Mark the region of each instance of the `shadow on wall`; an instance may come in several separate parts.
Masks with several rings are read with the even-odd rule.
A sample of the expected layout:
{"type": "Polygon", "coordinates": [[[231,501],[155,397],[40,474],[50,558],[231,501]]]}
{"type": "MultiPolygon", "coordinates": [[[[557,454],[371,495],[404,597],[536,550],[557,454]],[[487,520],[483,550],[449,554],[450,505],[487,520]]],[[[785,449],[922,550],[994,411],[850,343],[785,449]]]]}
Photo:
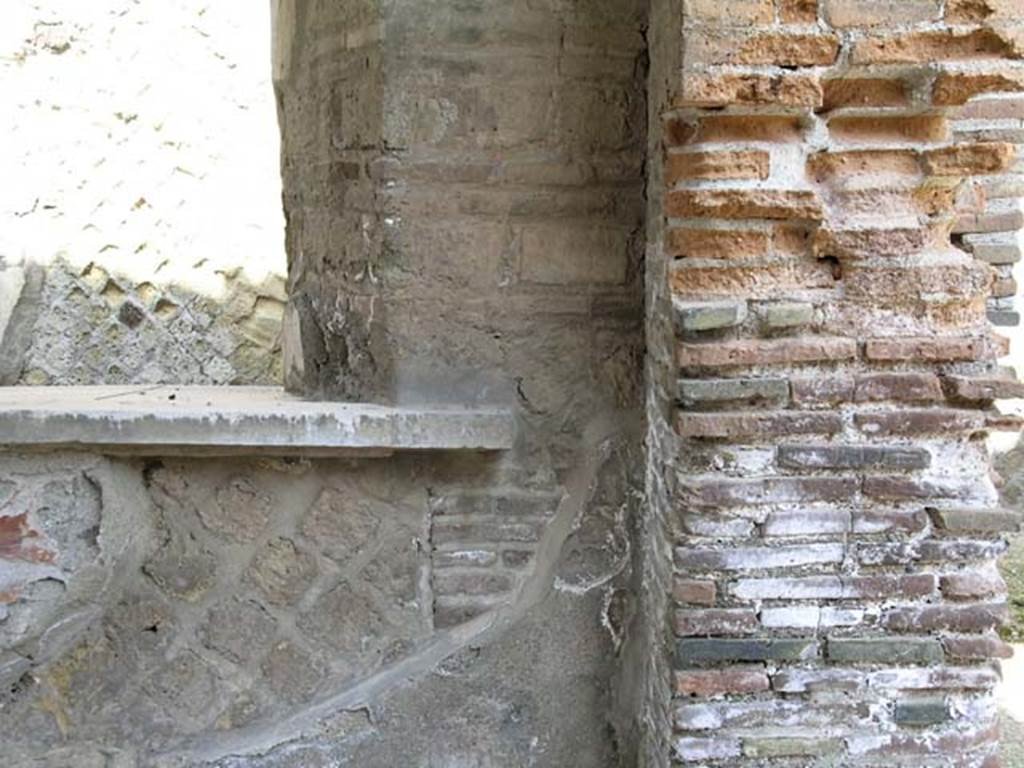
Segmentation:
{"type": "Polygon", "coordinates": [[[261,384],[280,382],[279,331],[283,307],[285,266],[279,168],[279,135],[270,76],[269,13],[257,13],[246,0],[178,0],[141,4],[127,0],[98,0],[88,3],[12,0],[5,4],[0,40],[0,85],[6,108],[0,118],[0,161],[6,172],[0,195],[0,380],[1,384],[159,383],[261,384]]]}

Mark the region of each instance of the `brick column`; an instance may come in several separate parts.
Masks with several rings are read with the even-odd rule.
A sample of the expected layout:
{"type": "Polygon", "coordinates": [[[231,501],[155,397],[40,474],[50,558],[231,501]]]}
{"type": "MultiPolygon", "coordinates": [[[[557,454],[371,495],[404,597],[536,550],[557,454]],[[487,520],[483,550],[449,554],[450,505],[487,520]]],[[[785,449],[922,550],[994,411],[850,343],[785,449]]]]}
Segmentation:
{"type": "Polygon", "coordinates": [[[673,759],[682,764],[760,765],[772,757],[796,766],[820,759],[843,765],[996,765],[997,737],[992,691],[999,677],[993,662],[1008,650],[995,632],[1006,614],[1005,587],[994,566],[1015,516],[999,508],[983,437],[991,430],[1020,427],[991,408],[995,399],[1022,394],[1012,374],[997,366],[1007,344],[991,332],[985,311],[994,276],[979,234],[992,211],[977,177],[1008,172],[1014,148],[995,135],[952,134],[949,118],[973,96],[1024,88],[1015,4],[988,0],[683,0],[682,69],[671,107],[663,114],[665,250],[677,337],[679,449],[673,494],[675,686],[673,759]]]}
{"type": "MultiPolygon", "coordinates": [[[[285,332],[287,388],[313,396],[374,401],[473,402],[532,400],[535,408],[548,408],[563,395],[532,391],[535,375],[545,376],[590,348],[618,343],[600,325],[635,326],[639,311],[644,117],[642,7],[640,0],[603,0],[576,6],[556,1],[463,3],[452,0],[371,0],[355,3],[315,3],[310,0],[278,0],[277,83],[281,117],[290,301],[285,332]],[[557,346],[556,364],[538,362],[557,346]]],[[[617,351],[608,349],[595,356],[595,365],[613,364],[617,351]]],[[[595,370],[588,362],[574,367],[577,375],[595,370]]]]}

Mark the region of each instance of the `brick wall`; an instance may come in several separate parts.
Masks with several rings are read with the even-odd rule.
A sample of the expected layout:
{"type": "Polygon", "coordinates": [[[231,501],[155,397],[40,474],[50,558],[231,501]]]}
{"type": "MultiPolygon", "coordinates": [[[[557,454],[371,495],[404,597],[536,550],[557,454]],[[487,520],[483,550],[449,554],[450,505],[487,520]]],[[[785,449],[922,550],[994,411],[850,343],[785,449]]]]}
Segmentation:
{"type": "Polygon", "coordinates": [[[674,498],[675,760],[683,764],[823,764],[996,766],[996,718],[991,694],[1006,647],[995,632],[1006,615],[1005,587],[994,566],[1017,517],[999,508],[983,437],[993,430],[1017,430],[1020,424],[993,409],[993,400],[1022,394],[1011,372],[998,367],[1008,345],[991,331],[987,311],[1006,321],[1006,298],[1015,292],[1004,265],[1018,258],[1010,234],[1022,224],[1015,200],[1015,132],[1005,130],[1019,105],[991,94],[1024,89],[1018,7],[992,0],[736,0],[683,0],[681,75],[661,125],[665,158],[665,241],[677,341],[679,450],[674,498]]]}

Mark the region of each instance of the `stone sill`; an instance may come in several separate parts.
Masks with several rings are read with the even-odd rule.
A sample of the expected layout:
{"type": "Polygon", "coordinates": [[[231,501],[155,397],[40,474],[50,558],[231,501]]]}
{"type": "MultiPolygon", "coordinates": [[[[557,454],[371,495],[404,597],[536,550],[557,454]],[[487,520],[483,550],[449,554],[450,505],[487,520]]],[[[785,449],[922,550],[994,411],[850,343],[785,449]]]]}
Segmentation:
{"type": "Polygon", "coordinates": [[[161,386],[0,386],[0,447],[9,450],[82,450],[111,455],[150,456],[183,455],[191,456],[270,455],[335,456],[386,456],[398,451],[497,451],[511,448],[515,437],[515,421],[510,411],[495,409],[468,409],[433,407],[395,407],[358,403],[309,401],[291,396],[278,387],[161,386]]]}

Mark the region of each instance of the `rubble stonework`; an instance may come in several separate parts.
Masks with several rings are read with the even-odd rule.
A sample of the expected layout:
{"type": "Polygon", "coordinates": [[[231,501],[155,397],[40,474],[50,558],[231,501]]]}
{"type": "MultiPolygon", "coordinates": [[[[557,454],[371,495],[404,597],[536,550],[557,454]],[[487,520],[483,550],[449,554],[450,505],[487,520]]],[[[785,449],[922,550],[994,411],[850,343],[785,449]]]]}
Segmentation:
{"type": "Polygon", "coordinates": [[[1019,517],[1000,508],[983,437],[992,430],[1019,430],[1020,423],[993,410],[993,400],[1024,391],[997,361],[1009,348],[988,323],[1012,324],[1010,266],[1019,256],[1015,143],[1020,82],[1019,8],[985,2],[750,2],[726,4],[688,0],[682,9],[681,76],[664,114],[666,250],[676,332],[678,456],[673,500],[675,676],[673,759],[682,764],[888,764],[991,766],[998,764],[993,662],[1009,651],[995,633],[1007,616],[1006,588],[994,565],[1019,517]]]}

